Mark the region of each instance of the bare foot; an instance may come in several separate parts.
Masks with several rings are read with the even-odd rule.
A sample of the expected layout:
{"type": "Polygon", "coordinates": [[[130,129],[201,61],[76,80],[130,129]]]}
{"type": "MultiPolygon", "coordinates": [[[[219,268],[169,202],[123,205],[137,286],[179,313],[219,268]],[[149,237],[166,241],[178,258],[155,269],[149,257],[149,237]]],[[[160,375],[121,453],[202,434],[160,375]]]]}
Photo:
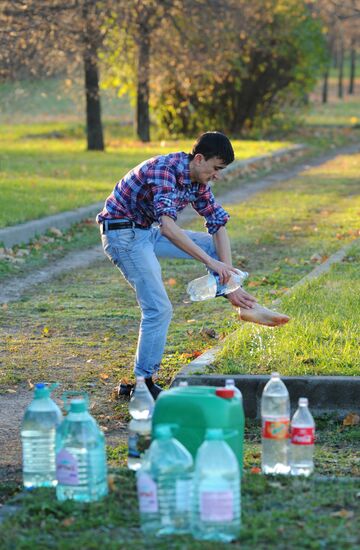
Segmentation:
{"type": "Polygon", "coordinates": [[[238,308],[238,313],[241,320],[271,327],[283,325],[287,323],[291,319],[287,315],[272,311],[264,307],[257,303],[250,309],[238,308]]]}

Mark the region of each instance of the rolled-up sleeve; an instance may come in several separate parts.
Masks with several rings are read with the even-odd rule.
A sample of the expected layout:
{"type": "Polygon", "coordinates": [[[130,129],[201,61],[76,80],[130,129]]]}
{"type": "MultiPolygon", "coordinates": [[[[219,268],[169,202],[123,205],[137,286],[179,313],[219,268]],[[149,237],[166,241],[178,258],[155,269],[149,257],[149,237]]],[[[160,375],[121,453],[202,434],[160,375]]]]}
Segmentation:
{"type": "Polygon", "coordinates": [[[166,167],[157,167],[154,176],[154,180],[151,186],[153,194],[153,201],[155,217],[159,223],[161,222],[160,218],[164,215],[168,216],[175,221],[177,220],[176,199],[176,178],[173,172],[166,167]]]}
{"type": "Polygon", "coordinates": [[[206,219],[205,225],[209,234],[213,234],[217,232],[220,227],[225,226],[230,217],[230,216],[221,205],[216,202],[213,194],[209,186],[205,185],[201,185],[199,188],[199,192],[197,198],[192,203],[193,208],[206,219]]]}

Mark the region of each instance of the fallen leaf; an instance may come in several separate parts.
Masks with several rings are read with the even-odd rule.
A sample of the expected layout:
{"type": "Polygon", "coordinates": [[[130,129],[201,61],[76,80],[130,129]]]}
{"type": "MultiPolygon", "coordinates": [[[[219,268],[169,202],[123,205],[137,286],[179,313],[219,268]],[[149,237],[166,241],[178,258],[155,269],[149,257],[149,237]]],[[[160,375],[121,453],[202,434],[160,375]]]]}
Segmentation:
{"type": "Polygon", "coordinates": [[[75,521],[75,518],[71,516],[67,518],[66,518],[61,522],[63,526],[68,527],[72,525],[75,521]]]}
{"type": "Polygon", "coordinates": [[[249,281],[249,283],[247,285],[248,288],[254,288],[260,286],[262,284],[261,281],[249,281]]]}
{"type": "Polygon", "coordinates": [[[176,279],[172,278],[170,278],[167,280],[167,284],[172,287],[173,285],[174,287],[177,283],[176,279]]]}
{"type": "Polygon", "coordinates": [[[343,425],[346,426],[352,426],[359,425],[360,423],[360,417],[358,414],[354,413],[349,413],[345,418],[343,421],[343,425]]]}
{"type": "Polygon", "coordinates": [[[261,472],[261,468],[257,467],[252,467],[250,471],[251,474],[260,474],[261,472]]]}
{"type": "Polygon", "coordinates": [[[30,389],[32,390],[34,387],[34,385],[30,379],[27,380],[29,388],[30,389]]]}
{"type": "Polygon", "coordinates": [[[301,231],[302,228],[300,226],[296,225],[295,224],[292,228],[293,231],[301,231]]]}
{"type": "Polygon", "coordinates": [[[100,378],[103,380],[107,380],[109,379],[109,375],[106,373],[100,373],[100,378]]]}
{"type": "Polygon", "coordinates": [[[187,323],[192,323],[196,322],[196,319],[189,319],[188,318],[187,323]]]}
{"type": "Polygon", "coordinates": [[[310,261],[314,263],[318,263],[322,262],[322,255],[318,253],[315,253],[311,256],[310,261]]]}
{"type": "Polygon", "coordinates": [[[339,517],[345,519],[350,519],[354,517],[354,512],[351,510],[342,509],[339,511],[335,512],[331,514],[331,517],[339,517]]]}
{"type": "Polygon", "coordinates": [[[16,392],[16,390],[12,389],[6,389],[6,393],[15,394],[16,392]]]}

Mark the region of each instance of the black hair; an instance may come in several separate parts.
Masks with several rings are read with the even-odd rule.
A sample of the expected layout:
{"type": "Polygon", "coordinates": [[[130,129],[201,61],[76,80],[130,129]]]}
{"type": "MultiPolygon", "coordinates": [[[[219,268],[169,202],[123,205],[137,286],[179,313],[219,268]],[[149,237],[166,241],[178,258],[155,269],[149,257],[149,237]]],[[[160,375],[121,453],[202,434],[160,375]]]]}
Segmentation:
{"type": "Polygon", "coordinates": [[[202,154],[206,160],[216,157],[220,158],[226,165],[230,164],[234,159],[234,152],[230,140],[223,133],[215,131],[210,131],[202,134],[196,141],[190,154],[191,160],[197,154],[202,154]]]}

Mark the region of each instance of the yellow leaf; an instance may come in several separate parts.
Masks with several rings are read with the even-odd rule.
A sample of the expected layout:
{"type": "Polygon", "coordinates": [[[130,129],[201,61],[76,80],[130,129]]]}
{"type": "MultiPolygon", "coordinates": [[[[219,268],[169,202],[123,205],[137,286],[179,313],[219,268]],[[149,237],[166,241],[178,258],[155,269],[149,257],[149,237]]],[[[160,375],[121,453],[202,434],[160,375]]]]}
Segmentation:
{"type": "Polygon", "coordinates": [[[349,413],[345,418],[343,421],[343,425],[346,426],[352,426],[359,425],[360,423],[360,416],[355,413],[349,413]]]}
{"type": "Polygon", "coordinates": [[[350,519],[354,517],[354,512],[351,510],[342,509],[339,511],[335,512],[331,514],[331,517],[339,517],[345,519],[350,519]]]}

